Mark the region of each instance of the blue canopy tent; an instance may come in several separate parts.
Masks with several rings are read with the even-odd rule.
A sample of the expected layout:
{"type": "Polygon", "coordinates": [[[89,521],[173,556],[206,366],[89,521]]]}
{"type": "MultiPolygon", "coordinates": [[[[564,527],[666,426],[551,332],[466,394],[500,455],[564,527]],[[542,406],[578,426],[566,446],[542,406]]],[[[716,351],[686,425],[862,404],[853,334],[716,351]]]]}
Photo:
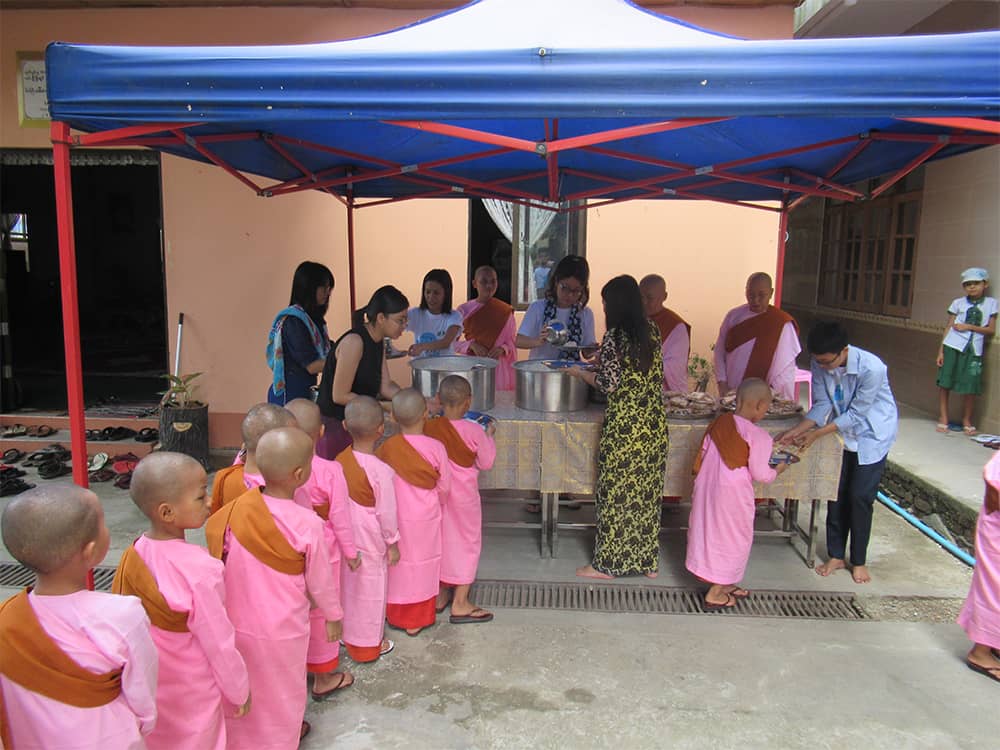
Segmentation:
{"type": "MultiPolygon", "coordinates": [[[[127,47],[51,44],[45,53],[56,170],[68,385],[74,456],[85,455],[69,176],[69,147],[92,145],[136,145],[218,164],[264,198],[315,188],[329,192],[347,205],[353,307],[353,210],[419,197],[490,197],[563,211],[634,199],[706,199],[781,212],[780,256],[787,212],[807,196],[866,200],[851,184],[874,175],[890,174],[879,192],[925,161],[1000,142],[1000,32],[877,39],[748,41],[710,32],[664,18],[622,0],[482,0],[389,33],[329,44],[263,47],[127,47]]],[[[76,481],[86,482],[85,461],[76,460],[76,481]]]]}

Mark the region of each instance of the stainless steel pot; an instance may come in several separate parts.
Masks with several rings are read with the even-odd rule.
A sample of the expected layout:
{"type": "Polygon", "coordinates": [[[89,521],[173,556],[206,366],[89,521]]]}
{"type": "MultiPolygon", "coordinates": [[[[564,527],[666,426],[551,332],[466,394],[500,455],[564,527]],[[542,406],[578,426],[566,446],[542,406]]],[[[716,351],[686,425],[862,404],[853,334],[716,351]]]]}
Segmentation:
{"type": "Polygon", "coordinates": [[[449,375],[458,375],[469,381],[472,388],[472,402],[471,409],[475,411],[488,411],[494,407],[495,399],[495,370],[497,366],[497,360],[481,357],[457,356],[443,356],[441,357],[427,357],[411,360],[412,378],[412,385],[428,398],[436,396],[441,380],[449,375]]]}
{"type": "Polygon", "coordinates": [[[588,387],[585,381],[570,376],[561,370],[548,368],[544,360],[527,360],[514,363],[515,375],[515,402],[518,407],[529,410],[551,412],[567,412],[585,409],[588,399],[588,387]]]}

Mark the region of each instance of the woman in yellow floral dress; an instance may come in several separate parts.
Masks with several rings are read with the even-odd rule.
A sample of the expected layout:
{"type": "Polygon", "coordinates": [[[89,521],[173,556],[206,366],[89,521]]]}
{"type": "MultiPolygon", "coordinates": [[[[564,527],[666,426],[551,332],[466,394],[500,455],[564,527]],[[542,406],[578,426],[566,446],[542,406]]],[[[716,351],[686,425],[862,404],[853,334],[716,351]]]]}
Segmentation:
{"type": "Polygon", "coordinates": [[[570,375],[581,378],[607,395],[606,415],[599,441],[596,494],[597,534],[592,564],[577,569],[578,577],[607,578],[641,573],[654,578],[658,571],[660,511],[668,442],[666,414],[662,398],[662,359],[659,355],[659,334],[655,325],[644,315],[638,284],[633,277],[624,274],[609,281],[602,290],[607,332],[602,342],[596,372],[574,367],[567,370],[570,375]]]}

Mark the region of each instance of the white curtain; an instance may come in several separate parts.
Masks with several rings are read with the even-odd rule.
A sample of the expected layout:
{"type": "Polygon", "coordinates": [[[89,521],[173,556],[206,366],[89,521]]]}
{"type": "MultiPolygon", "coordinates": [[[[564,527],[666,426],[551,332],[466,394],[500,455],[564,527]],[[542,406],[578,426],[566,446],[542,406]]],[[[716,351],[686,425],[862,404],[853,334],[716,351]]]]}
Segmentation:
{"type": "MultiPolygon", "coordinates": [[[[521,211],[519,224],[520,228],[520,242],[525,250],[531,248],[545,232],[555,217],[557,211],[517,206],[516,208],[521,211]]],[[[482,199],[483,204],[496,225],[508,240],[513,242],[513,213],[516,205],[509,202],[493,199],[482,199]]],[[[555,208],[557,204],[551,204],[555,208]]]]}
{"type": "Polygon", "coordinates": [[[508,241],[513,242],[513,221],[512,210],[513,204],[507,202],[494,199],[482,199],[482,203],[496,225],[504,235],[508,241]]]}

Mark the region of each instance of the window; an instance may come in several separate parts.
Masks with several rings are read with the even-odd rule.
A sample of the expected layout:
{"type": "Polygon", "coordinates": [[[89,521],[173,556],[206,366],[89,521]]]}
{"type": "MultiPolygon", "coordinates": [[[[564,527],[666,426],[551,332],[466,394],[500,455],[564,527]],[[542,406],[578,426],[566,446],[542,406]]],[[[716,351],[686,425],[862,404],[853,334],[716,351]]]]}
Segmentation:
{"type": "Polygon", "coordinates": [[[16,214],[0,214],[0,250],[7,250],[24,253],[26,270],[30,272],[30,263],[28,251],[28,218],[26,214],[14,213],[16,214]]]}
{"type": "MultiPolygon", "coordinates": [[[[873,200],[859,203],[845,203],[828,200],[823,232],[819,287],[819,303],[858,311],[904,317],[909,316],[912,301],[922,186],[922,170],[918,170],[896,185],[893,190],[873,200]]],[[[872,190],[878,182],[872,182],[867,189],[872,190]]]]}
{"type": "Polygon", "coordinates": [[[497,269],[499,280],[497,296],[507,300],[517,309],[525,309],[532,301],[536,300],[552,267],[564,256],[570,254],[585,255],[586,235],[586,210],[559,212],[493,200],[476,201],[470,207],[470,276],[479,265],[490,264],[497,269]]]}

